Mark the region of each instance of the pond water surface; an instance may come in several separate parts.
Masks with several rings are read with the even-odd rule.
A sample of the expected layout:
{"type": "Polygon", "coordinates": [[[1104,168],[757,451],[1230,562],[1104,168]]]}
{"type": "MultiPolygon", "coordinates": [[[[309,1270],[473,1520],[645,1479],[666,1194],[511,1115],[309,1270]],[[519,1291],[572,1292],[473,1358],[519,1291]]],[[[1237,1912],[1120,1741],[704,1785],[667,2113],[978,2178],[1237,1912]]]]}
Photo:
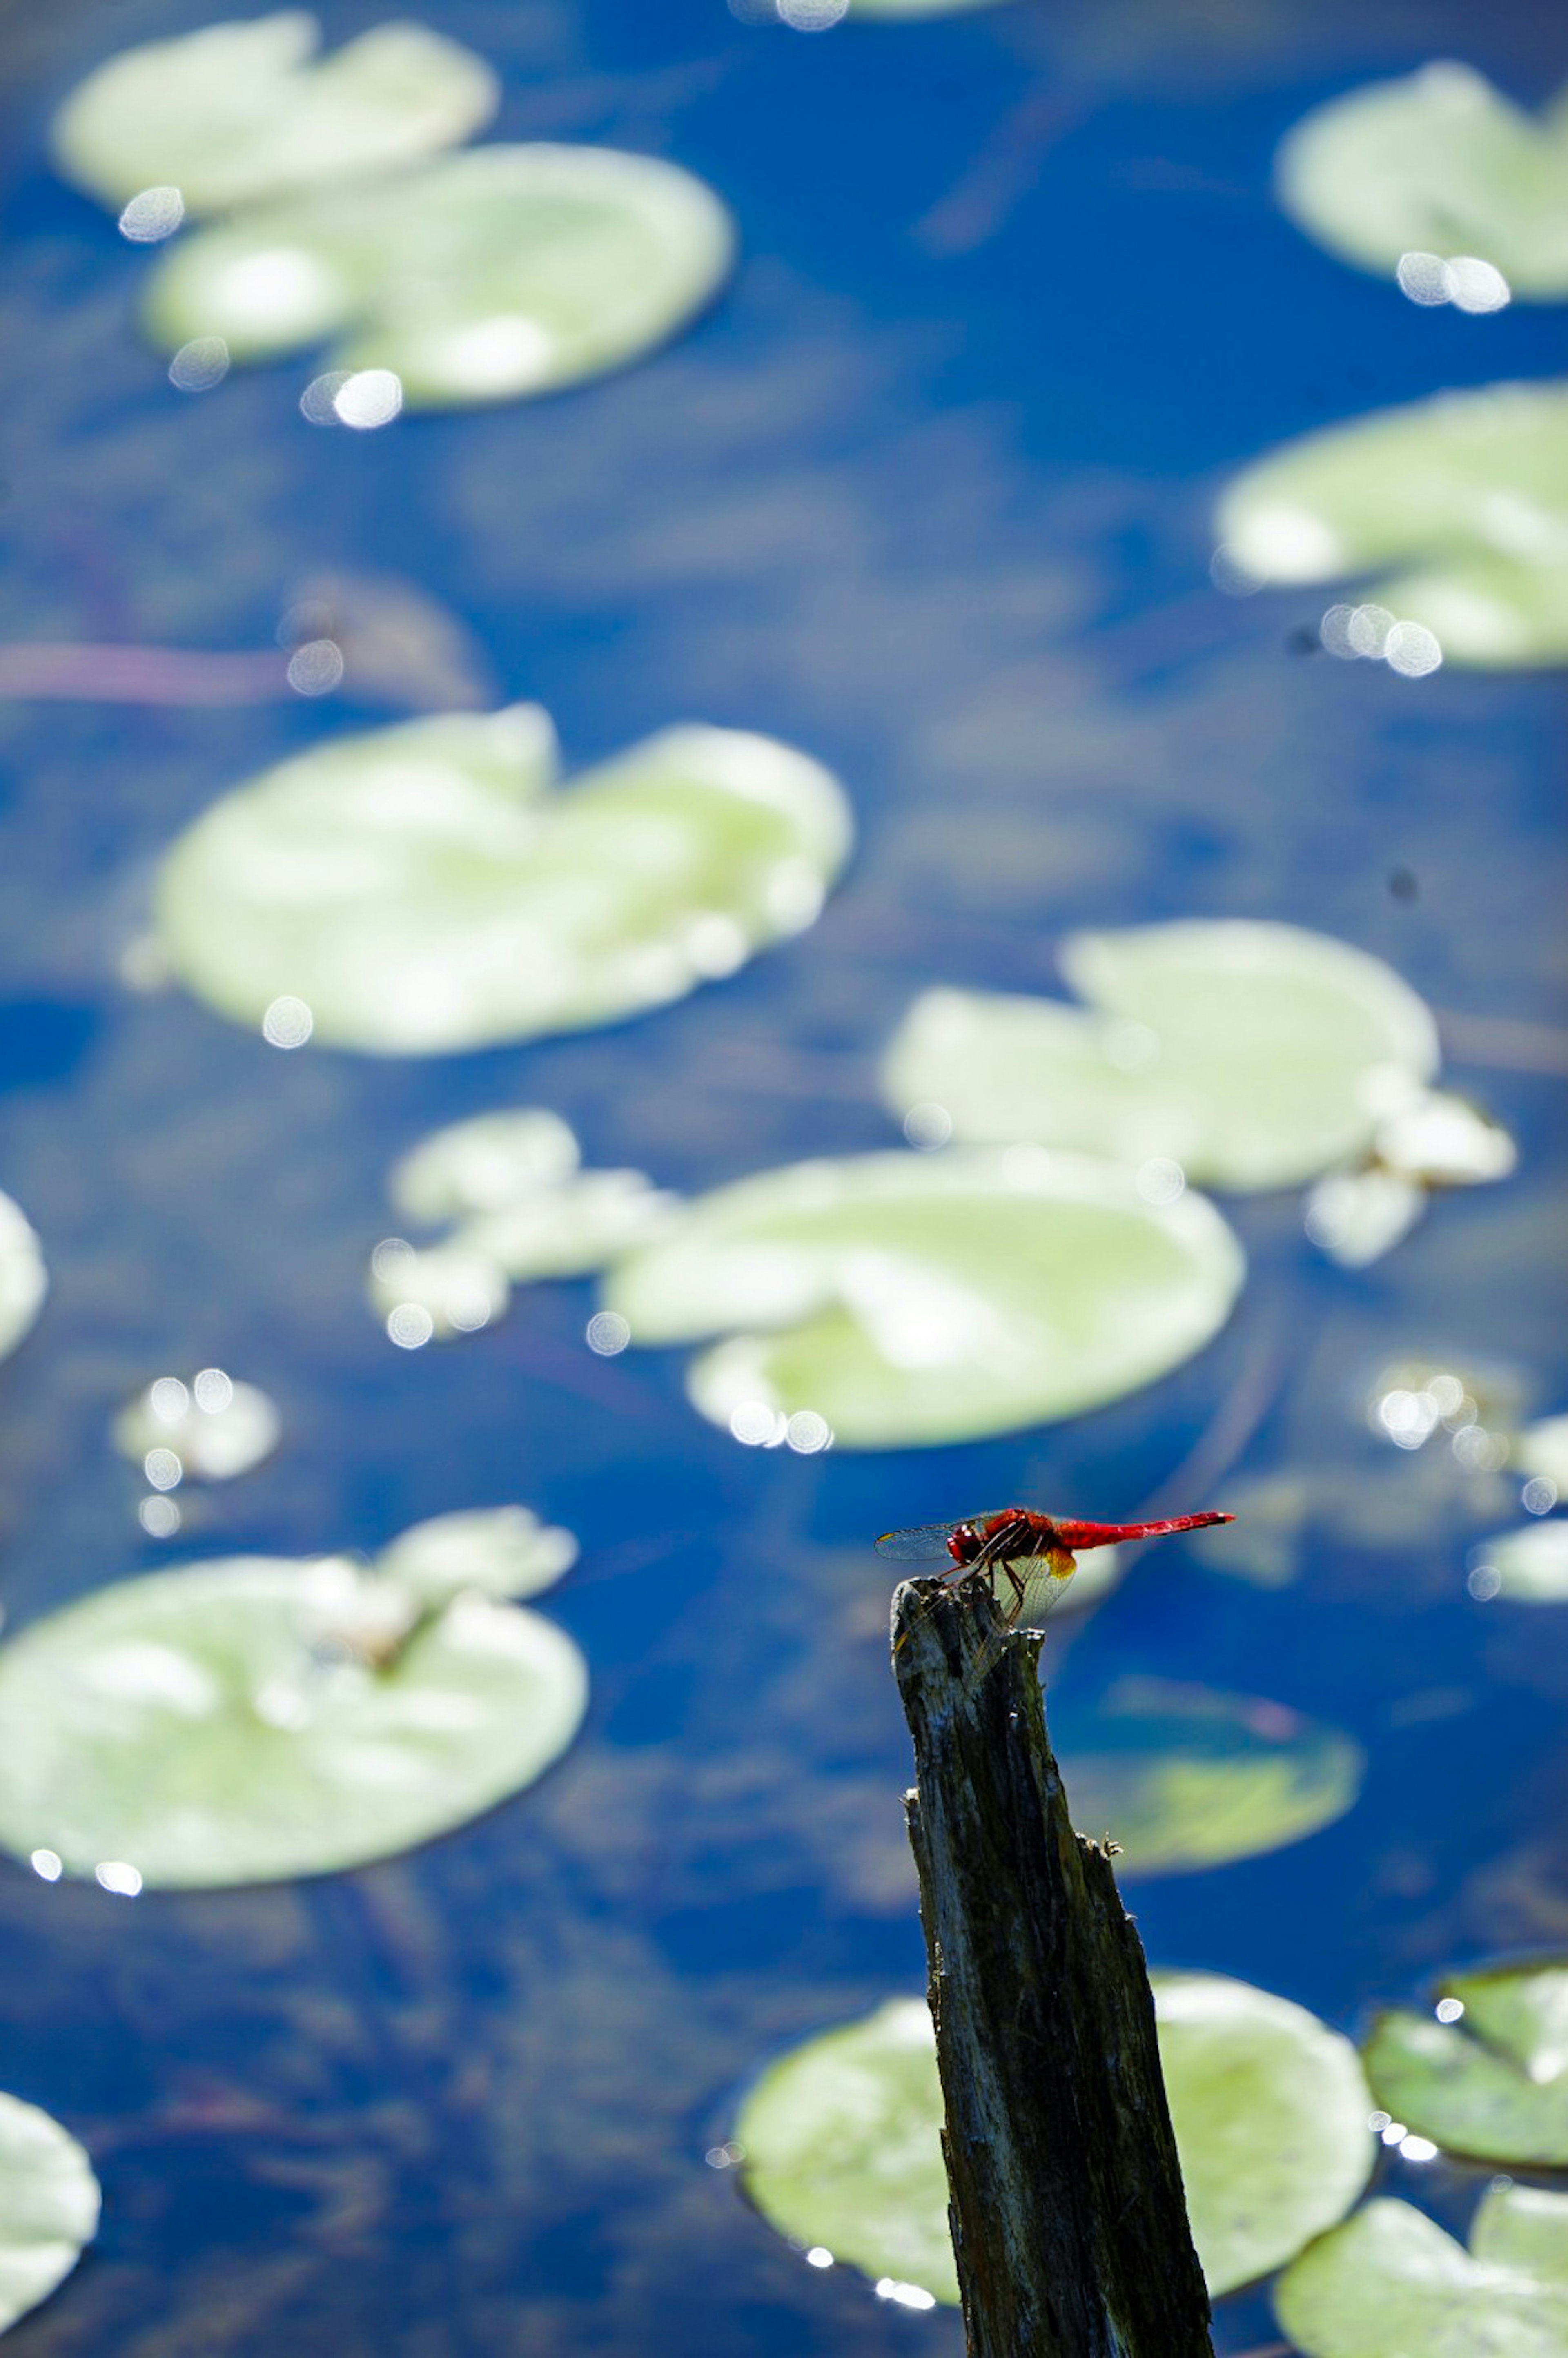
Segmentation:
{"type": "MultiPolygon", "coordinates": [[[[643,365],[559,398],[342,434],[305,423],[293,362],[182,398],[133,329],[144,259],[50,173],[44,130],[59,96],[113,49],[207,22],[192,0],[108,0],[11,22],[0,298],[7,639],[262,649],[296,580],[325,568],[403,576],[462,619],[504,693],[548,707],[574,768],[687,718],[777,733],[832,767],[858,811],[859,857],[816,930],[669,1011],[607,1033],[429,1062],[276,1051],[181,995],[124,983],[158,853],[226,784],[386,712],[341,697],[220,708],[59,701],[0,706],[0,1181],[41,1231],[54,1284],[39,1327],[0,1377],[0,1592],[12,1627],[135,1569],[223,1554],[375,1548],[419,1517],[517,1498],[579,1534],[580,1568],[543,1604],[584,1647],[593,1686],[585,1736],[539,1787],[412,1857],[284,1888],[135,1899],[0,1868],[0,2085],[47,2106],[88,2144],[107,2193],[103,2232],[75,2277],[14,2332],[16,2358],[614,2356],[658,2346],[770,2357],[958,2350],[958,2321],[881,2306],[851,2271],[806,2269],[706,2161],[757,2066],[789,2041],[919,1984],[924,1965],[900,1808],[907,1741],[887,1669],[878,1530],[1023,1498],[1089,1516],[1135,1512],[1198,1450],[1205,1507],[1262,1474],[1309,1473],[1314,1505],[1298,1579],[1271,1589],[1152,1552],[1099,1612],[1046,1650],[1063,1727],[1092,1735],[1094,1698],[1126,1671],[1260,1694],[1349,1729],[1370,1761],[1360,1802],[1329,1829],[1270,1857],[1130,1887],[1151,1960],[1247,1977],[1352,2031],[1454,1963],[1568,1942],[1563,1610],[1480,1603],[1465,1592],[1467,1547],[1517,1515],[1517,1484],[1481,1502],[1435,1451],[1395,1452],[1366,1421],[1379,1370],[1410,1354],[1516,1384],[1534,1413],[1564,1409],[1563,687],[1551,676],[1395,675],[1310,652],[1324,593],[1222,600],[1208,584],[1212,504],[1230,472],[1289,435],[1439,388],[1563,370],[1568,325],[1560,310],[1424,311],[1315,249],[1271,202],[1272,150],[1310,103],[1364,79],[1458,53],[1533,103],[1562,70],[1535,5],[1033,5],[803,36],[741,24],[717,0],[448,0],[438,22],[504,74],[498,136],[600,139],[674,157],[730,201],[743,247],[736,281],[690,332],[643,365]],[[678,1354],[591,1355],[586,1284],[524,1290],[505,1322],[444,1349],[394,1350],[362,1297],[390,1163],[438,1123],[504,1105],[548,1105],[572,1122],[588,1157],[689,1191],[786,1159],[894,1145],[875,1064],[914,991],[933,981],[1051,990],[1063,932],[1184,914],[1282,917],[1385,957],[1447,1018],[1448,1073],[1517,1133],[1518,1176],[1443,1199],[1409,1241],[1367,1272],[1336,1271],[1305,1243],[1295,1195],[1227,1206],[1257,1271],[1227,1332],[1184,1370],[1112,1411],[980,1446],[860,1456],[743,1449],[687,1408],[678,1354]],[[172,1545],[146,1538],[110,1417],[152,1375],[216,1364],[266,1389],[285,1421],[275,1458],[192,1503],[172,1545]]],[[[1393,2161],[1392,2186],[1461,2227],[1477,2177],[1393,2161]]],[[[1222,2352],[1273,2337],[1261,2298],[1223,2310],[1222,2352]]],[[[370,0],[322,10],[330,44],[379,19],[370,0]]]]}

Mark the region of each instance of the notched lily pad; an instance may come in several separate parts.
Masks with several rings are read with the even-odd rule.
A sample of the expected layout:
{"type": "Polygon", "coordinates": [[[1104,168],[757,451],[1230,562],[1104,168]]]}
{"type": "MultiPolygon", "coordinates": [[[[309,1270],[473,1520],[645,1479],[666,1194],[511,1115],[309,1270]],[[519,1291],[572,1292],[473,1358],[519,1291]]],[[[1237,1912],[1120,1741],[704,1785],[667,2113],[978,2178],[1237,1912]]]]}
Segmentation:
{"type": "Polygon", "coordinates": [[[0,1648],[0,1841],[16,1854],[53,1853],[70,1874],[100,1876],[113,1888],[219,1887],[332,1871],[389,1855],[456,1827],[535,1780],[572,1741],[587,1703],[587,1671],[578,1649],[554,1624],[502,1598],[547,1585],[569,1563],[569,1536],[505,1511],[440,1519],[404,1534],[373,1571],[349,1559],[228,1559],[114,1585],[38,1623],[0,1648]]]}
{"type": "Polygon", "coordinates": [[[1389,646],[1388,627],[1394,616],[1405,617],[1433,633],[1446,659],[1487,668],[1553,664],[1568,659],[1568,387],[1559,384],[1508,384],[1438,396],[1300,438],[1242,472],[1225,493],[1217,518],[1220,535],[1239,564],[1258,581],[1292,586],[1373,573],[1358,614],[1380,618],[1365,651],[1389,646]]]}
{"type": "Polygon", "coordinates": [[[1118,1682],[1098,1706],[1080,1743],[1068,1737],[1062,1745],[1063,1768],[1076,1825],[1090,1836],[1109,1832],[1122,1847],[1126,1874],[1149,1875],[1195,1871],[1266,1853],[1307,1837],[1344,1814],[1357,1800],[1366,1767],[1362,1750],[1347,1734],[1275,1702],[1155,1679],[1130,1678],[1118,1682]]]}
{"type": "Polygon", "coordinates": [[[1397,2009],[1380,2016],[1364,2047],[1367,2071],[1379,2104],[1421,2136],[1454,2152],[1490,2160],[1568,2169],[1568,1962],[1552,1961],[1530,1966],[1447,1976],[1439,1985],[1439,1999],[1455,2002],[1462,2011],[1451,2022],[1397,2009]]]}
{"type": "Polygon", "coordinates": [[[1246,1190],[1295,1184],[1369,1147],[1380,1120],[1415,1101],[1439,1062],[1435,1024],[1423,1001],[1384,963],[1332,937],[1281,924],[1243,921],[1186,922],[1069,936],[1061,952],[1062,971],[1088,1008],[1020,996],[939,989],[917,999],[886,1055],[883,1093],[901,1113],[925,1104],[943,1108],[961,1141],[1027,1140],[1081,1148],[1149,1169],[1143,1184],[1155,1199],[1190,1179],[1246,1190]]]}
{"type": "Polygon", "coordinates": [[[146,323],[155,341],[172,352],[198,336],[222,337],[232,361],[265,359],[331,339],[330,371],[393,371],[407,406],[465,406],[547,391],[623,364],[671,336],[707,302],[730,267],[734,242],[728,214],[715,195],[691,174],[659,159],[607,149],[543,144],[478,148],[379,183],[332,189],[258,209],[184,239],[158,263],[146,297],[146,323]]]}
{"type": "Polygon", "coordinates": [[[20,1209],[9,1196],[0,1193],[0,1358],[14,1350],[35,1323],[48,1289],[48,1278],[38,1238],[20,1209]]]}
{"type": "Polygon", "coordinates": [[[441,1053],[594,1026],[666,1003],[743,965],[755,949],[808,927],[848,855],[852,823],[838,784],[809,758],[769,738],[696,726],[667,730],[553,795],[554,732],[536,707],[487,715],[456,714],[332,741],[269,771],[215,803],[172,847],[158,875],[155,923],[172,971],[193,990],[232,1020],[258,1026],[276,1000],[299,1001],[312,1012],[316,1041],[385,1054],[441,1053]]]}
{"type": "Polygon", "coordinates": [[[1368,269],[1390,273],[1408,255],[1478,258],[1500,271],[1513,293],[1546,299],[1568,296],[1568,104],[1561,95],[1539,120],[1513,104],[1473,69],[1442,60],[1406,77],[1352,92],[1312,111],[1282,144],[1276,170],[1281,200],[1301,227],[1330,250],[1368,269]]]}
{"type": "MultiPolygon", "coordinates": [[[[1368,2180],[1374,2151],[1367,2128],[1368,2098],[1353,2046],[1302,2008],[1237,1981],[1206,1974],[1153,1975],[1162,2057],[1197,2249],[1216,2297],[1289,2259],[1309,2237],[1339,2218],[1368,2180]]],[[[923,2000],[899,1999],[810,2040],[771,2065],[746,2099],[736,2125],[749,2193],[773,2226],[798,2243],[823,2247],[871,2277],[916,2285],[950,2304],[957,2298],[946,2216],[947,2191],[939,2143],[942,2109],[930,2016],[923,2000]]]]}
{"type": "Polygon", "coordinates": [[[393,22],[373,28],[317,62],[321,27],[308,12],[291,10],[254,19],[218,24],[176,38],[148,43],[111,57],[74,90],[55,116],[52,143],[59,168],[74,184],[115,208],[149,188],[173,188],[188,213],[211,212],[315,183],[385,170],[460,143],[489,121],[499,103],[500,85],[489,65],[457,43],[416,23],[393,22]]]}
{"type": "Polygon", "coordinates": [[[84,2148],[47,2113],[11,2095],[0,2093],[0,2332],[44,2299],[72,2269],[83,2247],[96,2234],[101,2206],[98,2184],[84,2148]]]}
{"type": "Polygon", "coordinates": [[[402,1238],[383,1238],[371,1256],[370,1299],[396,1341],[446,1337],[488,1325],[506,1308],[513,1282],[588,1274],[663,1230],[679,1200],[633,1170],[581,1171],[577,1139],[564,1120],[542,1109],[476,1117],[432,1134],[395,1167],[389,1191],[399,1210],[418,1221],[453,1223],[445,1239],[418,1249],[402,1238]],[[419,1334],[417,1313],[429,1322],[429,1335],[419,1334]],[[415,1328],[406,1326],[409,1312],[417,1314],[415,1328]]]}
{"type": "Polygon", "coordinates": [[[1506,2184],[1489,2189],[1475,2215],[1468,2252],[1412,2205],[1379,2199],[1322,2238],[1293,2263],[1276,2289],[1275,2303],[1281,2324],[1305,2358],[1391,2358],[1418,2351],[1422,2358],[1560,2358],[1568,2345],[1568,2197],[1506,2184]]]}
{"type": "Polygon", "coordinates": [[[693,1363],[687,1388],[700,1412],[748,1441],[766,1441],[795,1415],[816,1417],[848,1447],[897,1447],[965,1439],[1077,1413],[1141,1387],[1202,1348],[1228,1316],[1245,1271],[1239,1245],[1212,1206],[1195,1195],[1158,1206],[1140,1196],[1130,1173],[1088,1159],[1024,1147],[1000,1153],[890,1154],[791,1165],[711,1193],[672,1216],[667,1231],[613,1267],[603,1297],[639,1345],[688,1342],[741,1328],[693,1363]]]}

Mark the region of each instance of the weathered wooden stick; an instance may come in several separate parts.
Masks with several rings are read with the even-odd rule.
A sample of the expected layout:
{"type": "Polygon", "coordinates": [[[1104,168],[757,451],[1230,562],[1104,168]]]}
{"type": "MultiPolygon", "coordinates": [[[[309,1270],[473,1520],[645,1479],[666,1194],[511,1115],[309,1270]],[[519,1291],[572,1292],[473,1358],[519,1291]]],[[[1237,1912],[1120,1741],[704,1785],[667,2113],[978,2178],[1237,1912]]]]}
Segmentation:
{"type": "Polygon", "coordinates": [[[983,1678],[969,1675],[995,1613],[984,1583],[904,1582],[893,1595],[894,1668],[914,1743],[916,1785],[905,1803],[917,1870],[945,2109],[949,2214],[970,2358],[1212,2358],[1207,2293],[1192,2239],[1156,2043],[1154,2011],[1141,1945],[1116,1887],[1108,1850],[1076,1834],[1046,1732],[1038,1671],[1039,1634],[1018,1631],[983,1678]]]}

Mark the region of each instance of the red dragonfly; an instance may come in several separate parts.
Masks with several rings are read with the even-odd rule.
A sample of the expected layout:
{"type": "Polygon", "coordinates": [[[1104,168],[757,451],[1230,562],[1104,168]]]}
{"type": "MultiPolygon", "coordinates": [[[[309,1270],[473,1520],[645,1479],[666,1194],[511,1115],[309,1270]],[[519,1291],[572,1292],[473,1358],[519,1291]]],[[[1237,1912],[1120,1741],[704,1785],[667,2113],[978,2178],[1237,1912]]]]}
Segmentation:
{"type": "Polygon", "coordinates": [[[1216,1511],[1125,1524],[1055,1519],[1026,1507],[1010,1507],[952,1523],[930,1524],[886,1532],[875,1541],[879,1553],[901,1563],[948,1560],[947,1586],[979,1576],[986,1580],[1000,1617],[970,1673],[975,1682],[983,1677],[998,1659],[1006,1638],[1017,1626],[1036,1627],[1064,1593],[1076,1569],[1076,1554],[1098,1547],[1188,1531],[1234,1520],[1232,1515],[1216,1511]]]}

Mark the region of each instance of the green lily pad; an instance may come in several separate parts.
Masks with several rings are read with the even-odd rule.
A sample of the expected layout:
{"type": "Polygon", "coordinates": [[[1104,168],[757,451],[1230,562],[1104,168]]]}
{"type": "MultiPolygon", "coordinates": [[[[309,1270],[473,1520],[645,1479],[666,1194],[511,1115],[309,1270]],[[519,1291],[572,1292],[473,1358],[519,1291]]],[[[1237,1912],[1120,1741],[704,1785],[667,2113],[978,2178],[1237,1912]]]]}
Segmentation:
{"type": "Polygon", "coordinates": [[[1516,1437],[1512,1459],[1526,1475],[1549,1481],[1560,1494],[1568,1498],[1568,1415],[1558,1415],[1535,1422],[1516,1437]]]}
{"type": "Polygon", "coordinates": [[[1226,1320],[1245,1273],[1239,1244],[1211,1205],[1195,1195],[1156,1206],[1139,1195],[1131,1174],[1087,1159],[1022,1147],[998,1153],[886,1154],[791,1165],[719,1190],[673,1214],[665,1233],[613,1267],[603,1297],[640,1345],[686,1342],[743,1328],[694,1362],[687,1390],[702,1414],[752,1442],[783,1438],[790,1416],[813,1416],[850,1448],[896,1447],[966,1439],[1077,1413],[1137,1390],[1201,1349],[1226,1320]]]}
{"type": "Polygon", "coordinates": [[[433,1133],[394,1168],[390,1191],[398,1209],[419,1220],[456,1222],[447,1239],[419,1249],[400,1238],[384,1238],[371,1256],[369,1297],[395,1341],[409,1347],[483,1327],[506,1308],[513,1282],[587,1274],[664,1228],[678,1201],[635,1171],[581,1172],[576,1136],[560,1118],[541,1109],[480,1116],[433,1133]]]}
{"type": "Polygon", "coordinates": [[[1568,1519],[1553,1519],[1529,1524],[1481,1541],[1472,1552],[1471,1592],[1487,1599],[1500,1595],[1513,1602],[1541,1604],[1568,1603],[1568,1519]]]}
{"type": "Polygon", "coordinates": [[[48,1289],[48,1279],[38,1238],[19,1208],[9,1196],[0,1194],[0,1358],[15,1349],[35,1323],[48,1289]]]}
{"type": "Polygon", "coordinates": [[[1423,2214],[1400,2201],[1377,2200],[1300,2255],[1281,2281],[1274,2299],[1281,2325],[1307,2358],[1560,2358],[1568,2345],[1568,2197],[1506,2184],[1489,2189],[1476,2213],[1468,2252],[1423,2214]]]}
{"type": "MultiPolygon", "coordinates": [[[[1341,2215],[1368,2180],[1375,2150],[1367,2132],[1368,2098],[1353,2046],[1299,2006],[1238,1982],[1208,1974],[1153,1975],[1161,2052],[1195,2241],[1214,2296],[1276,2267],[1341,2215]]],[[[806,2042],[772,2065],[747,2097],[736,2126],[749,2193],[773,2226],[796,2242],[821,2248],[871,2276],[918,2286],[949,2304],[958,2298],[947,2226],[947,2190],[939,2142],[942,2110],[930,2015],[923,2000],[899,1999],[806,2042]]]]}
{"type": "Polygon", "coordinates": [[[452,1512],[413,1526],[382,1551],[376,1561],[376,1574],[408,1587],[424,1605],[443,1605],[465,1592],[516,1600],[541,1593],[561,1579],[576,1562],[579,1551],[575,1537],[562,1527],[546,1525],[530,1510],[514,1504],[498,1509],[452,1512]]]}
{"type": "Polygon", "coordinates": [[[394,1204],[409,1218],[433,1225],[499,1210],[544,1189],[557,1188],[573,1179],[580,1164],[580,1151],[575,1134],[565,1121],[547,1109],[531,1109],[481,1116],[444,1127],[426,1139],[394,1166],[389,1191],[394,1204]]]}
{"type": "Polygon", "coordinates": [[[1364,2047],[1366,2066],[1378,2103],[1418,2134],[1454,2152],[1495,2160],[1568,2169],[1568,1963],[1556,1963],[1448,1976],[1439,1985],[1439,1996],[1462,2009],[1453,2021],[1396,2009],[1379,2016],[1364,2047]]]}
{"type": "Polygon", "coordinates": [[[1122,1847],[1125,1873],[1151,1875],[1196,1871],[1281,1848],[1331,1823],[1355,1804],[1366,1764],[1360,1747],[1343,1731],[1271,1701],[1153,1679],[1130,1678],[1119,1682],[1098,1705],[1085,1744],[1063,1743],[1063,1766],[1075,1823],[1086,1834],[1111,1833],[1122,1847]]]}
{"type": "Polygon", "coordinates": [[[178,1378],[161,1377],[144,1389],[114,1422],[113,1437],[117,1450],[134,1463],[146,1466],[154,1451],[172,1455],[178,1463],[157,1468],[157,1487],[168,1490],[187,1476],[202,1481],[234,1478],[264,1460],[276,1445],[282,1426],[275,1403],[259,1388],[230,1379],[225,1370],[203,1368],[189,1385],[178,1378]]]}
{"type": "Polygon", "coordinates": [[[1194,2234],[1212,2295],[1217,2297],[1281,2267],[1313,2236],[1340,2219],[1368,2184],[1378,2150],[1367,2128],[1371,2100],[1354,2043],[1296,2004],[1230,1978],[1201,1973],[1153,1975],[1163,2069],[1194,2234]]]}
{"type": "Polygon", "coordinates": [[[299,187],[393,168],[460,142],[490,120],[500,100],[500,84],[488,64],[455,42],[416,23],[394,22],[373,28],[316,63],[321,27],[307,12],[291,10],[256,19],[219,24],[174,39],[147,43],[113,56],[74,90],[55,116],[52,145],[61,171],[77,186],[116,208],[150,188],[173,189],[189,214],[223,210],[299,187]]]}
{"type": "Polygon", "coordinates": [[[535,708],[515,707],[494,715],[454,714],[331,741],[266,773],[216,802],[171,848],[157,880],[156,925],[172,971],[200,996],[234,1020],[256,1026],[277,1000],[305,1003],[318,1041],[384,1054],[440,1053],[602,1024],[670,1001],[743,964],[754,949],[808,927],[848,854],[852,825],[840,788],[818,764],[774,741],[737,731],[683,727],[649,739],[557,795],[547,792],[556,752],[547,719],[535,708]]]}
{"type": "Polygon", "coordinates": [[[941,1108],[962,1141],[1030,1140],[1086,1149],[1143,1167],[1143,1186],[1156,1199],[1190,1179],[1238,1190],[1281,1186],[1306,1180],[1370,1146],[1380,1119],[1414,1100],[1439,1061],[1435,1025],[1424,1003],[1382,962],[1328,936],[1277,923],[1195,921],[1069,936],[1060,952],[1063,973],[1093,1011],[1043,999],[942,989],[917,998],[886,1054],[883,1095],[901,1112],[941,1108]]]}
{"type": "Polygon", "coordinates": [[[1506,384],[1409,405],[1299,439],[1242,472],[1225,493],[1217,518],[1221,537],[1238,563],[1259,581],[1295,585],[1377,571],[1358,614],[1381,618],[1365,650],[1376,653],[1394,615],[1409,618],[1434,634],[1446,659],[1484,667],[1539,665],[1568,660],[1568,386],[1506,384]]]}
{"type": "MultiPolygon", "coordinates": [[[[734,240],[728,214],[706,185],[669,162],[608,149],[541,144],[474,149],[385,181],[323,190],[261,208],[179,241],[153,272],[144,316],[154,341],[172,352],[197,336],[220,336],[234,362],[269,358],[332,338],[330,370],[394,372],[407,406],[465,406],[542,392],[595,375],[637,357],[671,335],[708,300],[730,265],[734,240]]],[[[392,406],[361,421],[332,387],[320,421],[381,422],[392,406]]]]}
{"type": "Polygon", "coordinates": [[[81,2250],[96,2233],[101,2207],[98,2184],[84,2148],[47,2113],[9,2094],[0,2094],[0,2332],[45,2299],[74,2266],[81,2250]]]}
{"type": "Polygon", "coordinates": [[[332,1871],[393,1855],[459,1825],[534,1781],[572,1741],[587,1704],[587,1670],[574,1643],[541,1616],[496,1598],[517,1580],[535,1590],[566,1568],[565,1535],[493,1515],[444,1520],[403,1535],[374,1573],[340,1557],[311,1563],[255,1557],[220,1561],[114,1585],[30,1627],[0,1649],[0,1843],[24,1857],[40,1851],[116,1890],[230,1886],[332,1871]]]}
{"type": "Polygon", "coordinates": [[[1443,60],[1407,77],[1352,92],[1312,111],[1283,143],[1276,168],[1280,199],[1300,226],[1331,251],[1369,270],[1391,273],[1407,254],[1477,257],[1500,269],[1513,293],[1548,299],[1568,296],[1568,93],[1538,120],[1516,106],[1470,67],[1443,60]]]}

